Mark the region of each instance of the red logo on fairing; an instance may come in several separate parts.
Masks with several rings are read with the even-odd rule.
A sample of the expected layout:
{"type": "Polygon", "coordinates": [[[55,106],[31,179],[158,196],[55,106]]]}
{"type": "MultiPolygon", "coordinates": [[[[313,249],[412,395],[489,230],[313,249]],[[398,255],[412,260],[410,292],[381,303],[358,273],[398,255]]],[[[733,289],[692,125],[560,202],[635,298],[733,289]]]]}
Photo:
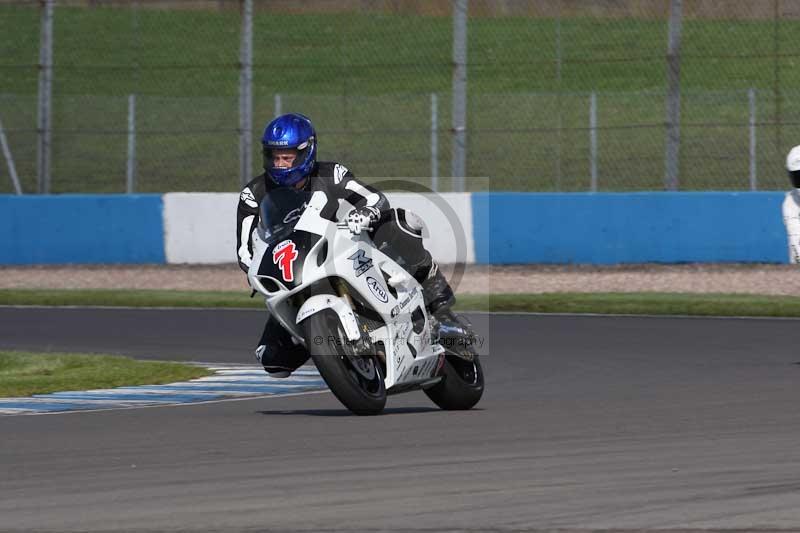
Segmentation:
{"type": "Polygon", "coordinates": [[[294,280],[293,271],[293,264],[299,255],[292,240],[288,240],[282,242],[276,246],[273,252],[273,263],[278,265],[281,271],[284,281],[291,282],[294,280]]]}

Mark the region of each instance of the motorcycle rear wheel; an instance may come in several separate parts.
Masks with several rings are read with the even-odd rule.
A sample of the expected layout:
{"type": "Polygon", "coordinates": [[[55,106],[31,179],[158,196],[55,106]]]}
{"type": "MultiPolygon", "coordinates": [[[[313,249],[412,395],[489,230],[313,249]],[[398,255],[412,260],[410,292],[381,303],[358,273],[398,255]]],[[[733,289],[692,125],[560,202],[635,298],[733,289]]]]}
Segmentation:
{"type": "Polygon", "coordinates": [[[383,411],[386,401],[386,392],[382,368],[376,355],[365,355],[357,353],[354,343],[349,342],[339,318],[333,311],[326,310],[310,316],[303,321],[308,350],[320,374],[339,401],[352,412],[358,415],[376,415],[383,411]]]}

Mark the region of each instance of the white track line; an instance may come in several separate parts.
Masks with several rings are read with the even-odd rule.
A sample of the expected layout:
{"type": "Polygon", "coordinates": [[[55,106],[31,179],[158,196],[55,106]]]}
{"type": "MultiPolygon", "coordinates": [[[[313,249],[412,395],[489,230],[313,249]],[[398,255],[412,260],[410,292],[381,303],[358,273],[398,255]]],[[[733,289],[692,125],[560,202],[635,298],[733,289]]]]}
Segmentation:
{"type": "Polygon", "coordinates": [[[0,398],[0,415],[59,414],[105,410],[166,406],[191,405],[201,403],[211,403],[241,399],[250,399],[326,392],[327,388],[315,368],[307,366],[300,369],[293,376],[284,379],[270,378],[259,365],[225,365],[215,364],[209,368],[215,371],[215,375],[184,382],[179,382],[161,385],[145,385],[81,391],[64,391],[21,398],[0,398]]]}

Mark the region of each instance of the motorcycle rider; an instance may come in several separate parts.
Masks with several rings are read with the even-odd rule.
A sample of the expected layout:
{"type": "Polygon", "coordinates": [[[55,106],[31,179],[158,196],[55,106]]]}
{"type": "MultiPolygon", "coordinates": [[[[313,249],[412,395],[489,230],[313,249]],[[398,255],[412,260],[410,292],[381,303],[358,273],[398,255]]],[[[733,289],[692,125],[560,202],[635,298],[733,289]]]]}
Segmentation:
{"type": "MultiPolygon", "coordinates": [[[[279,187],[291,187],[308,192],[323,191],[329,202],[322,214],[334,220],[339,200],[347,200],[353,207],[346,216],[347,228],[354,234],[369,231],[376,245],[396,260],[421,283],[426,307],[431,315],[443,325],[460,329],[469,327],[450,310],[455,301],[453,291],[423,244],[422,236],[423,222],[417,215],[400,208],[392,210],[384,194],[373,187],[358,181],[350,170],[338,162],[317,161],[317,136],[313,125],[309,118],[296,112],[277,117],[266,125],[262,139],[265,172],[249,182],[241,192],[237,210],[237,252],[239,265],[246,273],[253,259],[252,232],[258,223],[260,202],[267,192],[279,187]]],[[[255,353],[256,357],[272,377],[287,377],[308,359],[308,352],[275,320],[269,317],[255,353]]]]}

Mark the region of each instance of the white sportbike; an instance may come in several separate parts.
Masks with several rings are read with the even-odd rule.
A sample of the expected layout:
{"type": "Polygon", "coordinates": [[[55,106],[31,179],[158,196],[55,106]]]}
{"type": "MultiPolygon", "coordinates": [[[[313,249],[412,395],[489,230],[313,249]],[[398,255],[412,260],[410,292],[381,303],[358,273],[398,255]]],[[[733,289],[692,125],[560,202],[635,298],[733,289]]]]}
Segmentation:
{"type": "Polygon", "coordinates": [[[344,223],[336,223],[321,215],[328,201],[323,192],[308,193],[282,187],[268,193],[260,205],[260,223],[253,237],[254,258],[248,273],[250,285],[264,297],[269,313],[291,334],[295,341],[304,345],[321,375],[335,396],[352,412],[362,415],[379,414],[384,408],[388,394],[422,389],[435,404],[444,409],[469,409],[478,403],[484,390],[483,370],[469,339],[444,338],[452,333],[450,328],[441,328],[425,309],[421,285],[395,261],[375,247],[367,231],[353,236],[344,223]]]}

